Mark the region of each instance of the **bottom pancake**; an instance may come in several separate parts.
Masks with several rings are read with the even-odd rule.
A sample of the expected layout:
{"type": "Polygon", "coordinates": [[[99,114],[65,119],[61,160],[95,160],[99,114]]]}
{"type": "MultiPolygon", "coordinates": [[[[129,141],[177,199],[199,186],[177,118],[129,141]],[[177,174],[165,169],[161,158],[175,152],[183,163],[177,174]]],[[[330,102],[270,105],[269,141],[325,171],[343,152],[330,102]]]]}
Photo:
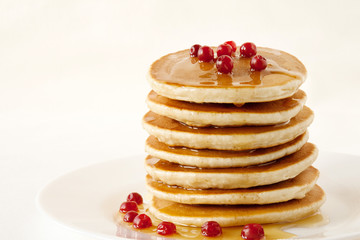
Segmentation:
{"type": "Polygon", "coordinates": [[[188,189],[175,186],[170,186],[153,179],[148,175],[147,178],[147,187],[150,193],[152,193],[155,197],[170,201],[188,204],[225,204],[229,205],[244,204],[267,204],[287,201],[293,199],[299,199],[304,197],[315,185],[319,175],[319,171],[315,167],[310,166],[296,177],[292,179],[269,185],[250,188],[230,189],[188,189]]]}
{"type": "Polygon", "coordinates": [[[164,221],[170,221],[177,224],[182,225],[196,226],[199,227],[206,221],[216,221],[223,227],[238,226],[250,223],[255,223],[262,224],[282,222],[292,222],[311,215],[317,211],[325,201],[325,192],[316,184],[311,191],[307,193],[305,197],[301,199],[294,199],[286,202],[263,205],[192,205],[177,203],[153,197],[153,198],[149,211],[158,218],[164,221]]]}

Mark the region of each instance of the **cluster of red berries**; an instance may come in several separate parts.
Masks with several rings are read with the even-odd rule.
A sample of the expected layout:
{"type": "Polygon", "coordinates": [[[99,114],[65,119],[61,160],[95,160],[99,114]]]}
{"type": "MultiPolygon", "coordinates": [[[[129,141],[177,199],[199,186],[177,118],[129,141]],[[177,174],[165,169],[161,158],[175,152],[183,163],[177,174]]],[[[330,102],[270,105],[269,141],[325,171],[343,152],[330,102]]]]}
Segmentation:
{"type": "MultiPolygon", "coordinates": [[[[138,213],[139,209],[138,210],[138,205],[141,205],[143,203],[143,199],[141,195],[139,193],[133,192],[128,195],[126,202],[123,202],[120,206],[120,207],[119,211],[126,214],[123,216],[123,221],[132,223],[134,224],[132,226],[136,229],[143,229],[148,228],[152,226],[152,221],[150,217],[148,215],[144,214],[140,214],[138,213]]],[[[162,221],[157,227],[157,233],[161,235],[170,235],[176,232],[176,225],[170,222],[162,221]]]]}
{"type": "MultiPolygon", "coordinates": [[[[215,58],[214,50],[208,46],[202,46],[198,44],[193,45],[190,49],[190,57],[198,57],[199,61],[208,62],[215,61],[218,72],[225,74],[231,73],[233,68],[233,60],[232,56],[234,56],[237,49],[236,43],[233,41],[227,41],[217,47],[216,53],[217,57],[215,58]]],[[[251,58],[250,64],[251,70],[255,71],[259,71],[264,70],[267,66],[267,62],[265,58],[260,55],[256,55],[257,53],[257,49],[255,43],[247,42],[242,44],[239,49],[240,53],[240,57],[251,58]]]]}
{"type": "MultiPolygon", "coordinates": [[[[122,221],[133,223],[133,227],[136,229],[141,229],[148,228],[152,226],[152,220],[148,215],[144,214],[139,214],[138,212],[139,210],[137,206],[143,204],[143,197],[138,193],[134,192],[129,194],[126,201],[121,204],[119,211],[125,214],[122,221]]],[[[263,227],[259,224],[246,224],[242,230],[241,235],[243,239],[250,240],[262,240],[264,237],[264,232],[263,227]]],[[[214,221],[207,221],[202,225],[201,230],[202,235],[208,237],[216,237],[222,235],[222,229],[218,222],[214,221]]],[[[176,226],[174,223],[163,221],[157,227],[157,233],[161,235],[170,235],[176,233],[176,226]]]]}

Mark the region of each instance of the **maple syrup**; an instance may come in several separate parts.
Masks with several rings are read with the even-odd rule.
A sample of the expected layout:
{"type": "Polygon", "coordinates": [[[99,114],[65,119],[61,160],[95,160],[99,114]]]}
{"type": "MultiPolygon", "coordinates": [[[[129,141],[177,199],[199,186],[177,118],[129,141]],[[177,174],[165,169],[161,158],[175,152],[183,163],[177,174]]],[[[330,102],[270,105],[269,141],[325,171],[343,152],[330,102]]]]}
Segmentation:
{"type": "MultiPolygon", "coordinates": [[[[117,227],[116,236],[137,239],[154,239],[158,240],[173,239],[191,239],[195,240],[202,239],[209,239],[202,235],[200,227],[193,227],[177,225],[177,233],[166,237],[161,236],[156,233],[156,226],[162,221],[152,216],[151,217],[153,221],[153,226],[147,229],[139,230],[132,229],[132,223],[126,223],[122,221],[123,214],[115,214],[115,220],[117,223],[117,227]]],[[[266,240],[287,239],[297,237],[297,235],[291,233],[291,228],[313,228],[325,225],[329,223],[329,219],[319,212],[313,215],[294,222],[286,223],[263,224],[266,240]]],[[[237,240],[242,239],[241,234],[242,226],[235,227],[226,227],[222,228],[222,235],[211,239],[218,240],[237,240]]]]}
{"type": "Polygon", "coordinates": [[[304,106],[302,110],[293,118],[289,121],[285,123],[267,126],[254,126],[232,127],[208,127],[194,128],[167,117],[159,115],[151,111],[145,114],[143,119],[144,123],[159,128],[173,130],[171,131],[190,132],[196,134],[221,134],[225,135],[242,134],[252,134],[283,130],[284,129],[289,129],[298,125],[305,123],[313,119],[313,113],[311,109],[305,106],[304,106]]]}
{"type": "MultiPolygon", "coordinates": [[[[240,151],[224,150],[200,149],[194,149],[183,147],[169,146],[159,141],[153,136],[149,136],[146,142],[147,145],[154,149],[158,151],[168,152],[173,154],[184,155],[197,156],[201,157],[226,158],[235,158],[243,156],[245,157],[252,156],[260,156],[274,153],[283,149],[290,148],[300,143],[309,137],[306,132],[295,139],[284,144],[268,148],[264,148],[247,150],[240,151]]],[[[193,165],[196,166],[195,162],[193,165]]]]}
{"type": "Polygon", "coordinates": [[[150,74],[153,79],[171,84],[196,87],[214,87],[218,88],[239,87],[280,86],[296,79],[302,82],[305,80],[306,70],[302,63],[295,57],[287,53],[267,48],[258,47],[258,54],[264,56],[268,62],[268,67],[262,71],[251,71],[250,66],[250,58],[245,58],[237,56],[234,60],[234,67],[231,75],[227,74],[218,74],[214,63],[208,63],[200,62],[189,56],[188,49],[167,55],[154,62],[150,70],[150,74]]]}
{"type": "Polygon", "coordinates": [[[147,156],[146,161],[146,166],[147,166],[166,171],[179,172],[188,172],[211,173],[227,173],[242,174],[257,173],[272,172],[289,167],[304,161],[313,154],[316,150],[315,144],[310,143],[306,143],[300,150],[292,154],[276,160],[267,163],[245,167],[221,168],[200,168],[188,166],[184,166],[151,156],[147,156]]]}
{"type": "Polygon", "coordinates": [[[302,90],[298,90],[293,96],[287,98],[274,101],[257,103],[247,103],[239,105],[232,104],[216,103],[196,103],[177,100],[171,99],[157,94],[156,92],[152,91],[148,94],[148,99],[153,102],[170,107],[174,107],[174,108],[190,110],[202,112],[225,113],[234,113],[238,112],[251,113],[272,113],[277,112],[286,111],[299,105],[304,103],[306,99],[306,94],[302,90]]]}
{"type": "MultiPolygon", "coordinates": [[[[180,196],[188,196],[189,202],[177,201],[181,203],[192,204],[244,204],[244,202],[247,204],[260,204],[271,203],[271,200],[267,199],[270,195],[276,194],[277,190],[281,195],[276,197],[285,197],[283,191],[293,188],[296,189],[297,194],[305,190],[309,191],[318,179],[319,174],[319,170],[311,166],[295,177],[291,179],[270,185],[261,186],[249,188],[227,189],[201,189],[185,188],[174,185],[168,185],[154,179],[148,174],[146,178],[147,186],[154,191],[152,193],[160,192],[162,197],[158,197],[169,200],[180,199],[180,196]],[[224,202],[218,202],[221,196],[225,198],[224,202]],[[230,195],[237,199],[226,199],[230,195]],[[174,197],[165,198],[164,195],[174,197]],[[197,200],[196,196],[201,196],[201,198],[197,200]],[[262,200],[263,198],[263,202],[259,202],[262,200]]],[[[304,197],[304,195],[296,195],[297,197],[301,196],[304,197]]],[[[291,200],[289,198],[281,201],[291,200]]],[[[295,197],[291,194],[289,195],[293,197],[295,197]]]]}

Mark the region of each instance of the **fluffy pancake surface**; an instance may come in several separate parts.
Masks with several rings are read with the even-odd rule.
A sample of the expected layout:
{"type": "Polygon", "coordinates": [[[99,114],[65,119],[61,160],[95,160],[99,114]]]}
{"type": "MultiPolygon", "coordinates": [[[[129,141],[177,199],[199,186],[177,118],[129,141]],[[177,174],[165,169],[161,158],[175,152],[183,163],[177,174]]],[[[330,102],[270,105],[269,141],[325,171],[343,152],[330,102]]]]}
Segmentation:
{"type": "Polygon", "coordinates": [[[145,159],[145,168],[148,173],[153,179],[158,180],[168,185],[177,185],[185,188],[206,189],[210,188],[227,189],[246,188],[276,183],[282,181],[295,177],[312,164],[316,159],[318,152],[316,146],[310,143],[306,143],[300,150],[292,154],[266,164],[252,166],[248,167],[230,168],[200,168],[183,166],[150,156],[145,159]]]}
{"type": "Polygon", "coordinates": [[[145,145],[145,149],[148,154],[152,156],[182,165],[186,165],[204,168],[217,168],[242,167],[260,164],[275,160],[282,157],[293,153],[299,150],[307,142],[309,135],[307,131],[293,140],[284,144],[268,148],[264,148],[242,151],[231,151],[207,149],[194,149],[183,147],[171,147],[159,141],[151,135],[147,140],[145,145]]]}
{"type": "Polygon", "coordinates": [[[149,112],[143,117],[143,127],[148,131],[150,135],[154,136],[164,143],[171,146],[183,146],[191,148],[201,149],[205,148],[221,150],[245,150],[270,147],[285,143],[294,139],[298,136],[304,133],[313,120],[313,112],[305,106],[300,112],[287,123],[268,126],[251,126],[218,128],[220,127],[209,127],[197,128],[188,126],[170,118],[156,114],[157,113],[149,112]]]}
{"type": "Polygon", "coordinates": [[[216,221],[223,227],[244,225],[253,222],[261,224],[280,222],[295,221],[316,212],[325,201],[325,196],[324,192],[319,186],[315,185],[312,190],[308,192],[304,198],[300,199],[295,199],[284,202],[271,204],[259,205],[193,205],[177,203],[161,199],[154,197],[151,205],[149,209],[152,214],[163,220],[173,222],[181,225],[200,226],[207,221],[216,221]]]}
{"type": "Polygon", "coordinates": [[[166,55],[153,63],[148,74],[148,80],[153,90],[163,96],[174,99],[201,103],[205,102],[228,103],[263,102],[286,98],[292,96],[298,89],[305,79],[306,74],[306,70],[303,64],[295,57],[282,51],[266,48],[258,47],[258,53],[266,58],[268,62],[268,68],[260,72],[250,72],[249,58],[236,58],[232,75],[218,74],[213,63],[200,63],[189,56],[188,50],[184,50],[166,55]]]}
{"type": "Polygon", "coordinates": [[[159,95],[153,91],[150,92],[147,98],[147,104],[151,111],[187,124],[191,126],[207,126],[211,125],[218,126],[231,126],[254,125],[271,125],[281,123],[287,121],[299,113],[306,101],[306,95],[303,91],[299,90],[294,95],[288,98],[282,99],[276,101],[259,103],[247,103],[240,107],[233,104],[198,103],[193,103],[171,99],[159,95]]]}
{"type": "Polygon", "coordinates": [[[172,186],[153,180],[148,174],[147,179],[147,188],[155,197],[171,201],[187,204],[222,204],[226,205],[243,204],[267,204],[287,201],[293,199],[299,199],[304,197],[314,186],[319,176],[319,171],[313,167],[309,167],[293,179],[291,179],[270,185],[249,188],[231,189],[208,189],[204,190],[200,189],[187,189],[176,186],[172,186]]]}

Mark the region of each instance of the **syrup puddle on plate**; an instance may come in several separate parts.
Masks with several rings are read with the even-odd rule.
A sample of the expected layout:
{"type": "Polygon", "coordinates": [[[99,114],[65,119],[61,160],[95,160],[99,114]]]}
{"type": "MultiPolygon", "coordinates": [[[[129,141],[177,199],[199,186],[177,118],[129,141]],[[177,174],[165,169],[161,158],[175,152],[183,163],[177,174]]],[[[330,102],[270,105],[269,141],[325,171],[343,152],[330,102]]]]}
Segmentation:
{"type": "MultiPolygon", "coordinates": [[[[139,230],[132,229],[132,223],[125,223],[122,219],[125,214],[117,213],[114,217],[117,227],[116,236],[130,239],[147,240],[151,239],[156,240],[183,239],[211,239],[202,235],[199,227],[192,227],[177,225],[177,233],[166,237],[160,235],[156,233],[156,226],[162,221],[147,213],[152,219],[153,226],[147,229],[139,230]]],[[[287,223],[265,224],[262,225],[264,229],[266,240],[286,239],[298,237],[296,235],[286,231],[287,229],[294,228],[311,228],[323,226],[329,223],[329,219],[325,217],[320,213],[317,213],[313,215],[295,222],[287,223]]],[[[235,227],[226,227],[222,228],[222,236],[210,238],[216,240],[235,240],[242,239],[241,234],[242,226],[235,227]]]]}

